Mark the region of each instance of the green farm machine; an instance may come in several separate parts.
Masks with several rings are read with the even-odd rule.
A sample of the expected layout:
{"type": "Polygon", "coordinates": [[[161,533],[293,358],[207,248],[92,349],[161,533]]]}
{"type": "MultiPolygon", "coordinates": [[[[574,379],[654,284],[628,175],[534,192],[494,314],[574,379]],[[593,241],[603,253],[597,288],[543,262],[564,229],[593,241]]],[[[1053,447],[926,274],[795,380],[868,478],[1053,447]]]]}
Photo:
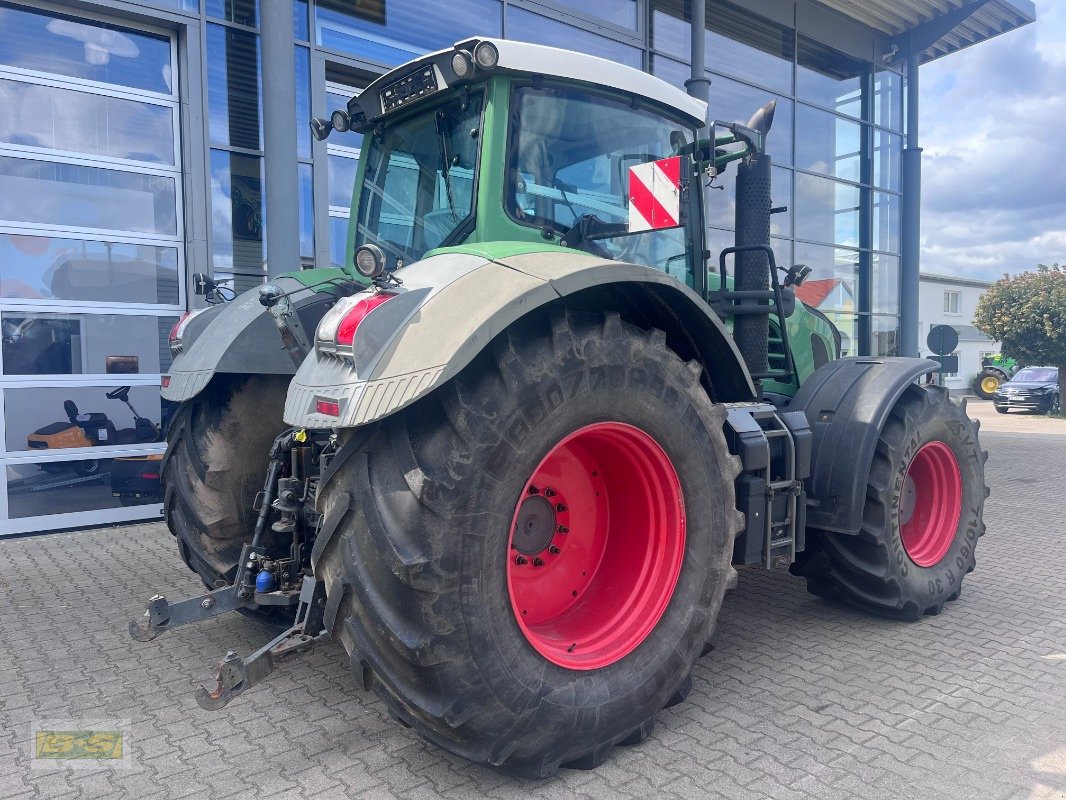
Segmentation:
{"type": "MultiPolygon", "coordinates": [[[[936,365],[912,358],[840,358],[839,334],[824,316],[795,299],[809,268],[776,265],[770,245],[770,160],[763,148],[775,111],[769,103],[746,124],[706,122],[706,104],[643,72],[577,53],[512,41],[476,38],[407,63],[380,77],[331,119],[312,122],[317,136],[351,128],[365,137],[351,211],[346,269],[298,271],[184,318],[171,335],[175,358],[162,395],[177,404],[162,470],[165,516],[184,559],[211,591],[177,603],[156,595],[130,633],[142,641],[181,624],[237,609],[260,614],[285,628],[248,658],[227,654],[213,686],[196,694],[203,708],[218,708],[327,637],[343,646],[358,684],[376,693],[397,720],[448,751],[513,774],[543,778],[562,767],[595,767],[615,745],[646,739],[658,710],[685,699],[696,661],[711,649],[723,596],[738,580],[737,566],[790,567],[815,592],[884,616],[916,620],[958,597],[983,529],[984,455],[966,411],[924,378],[936,365]],[[705,249],[705,185],[727,169],[736,169],[736,244],[720,253],[705,249]]],[[[200,293],[221,300],[213,281],[198,275],[200,293]]]]}
{"type": "Polygon", "coordinates": [[[1021,367],[1015,359],[1006,357],[999,353],[995,353],[982,358],[981,365],[981,370],[974,379],[973,388],[978,397],[987,400],[991,399],[999,387],[1008,381],[1018,372],[1021,367]]]}

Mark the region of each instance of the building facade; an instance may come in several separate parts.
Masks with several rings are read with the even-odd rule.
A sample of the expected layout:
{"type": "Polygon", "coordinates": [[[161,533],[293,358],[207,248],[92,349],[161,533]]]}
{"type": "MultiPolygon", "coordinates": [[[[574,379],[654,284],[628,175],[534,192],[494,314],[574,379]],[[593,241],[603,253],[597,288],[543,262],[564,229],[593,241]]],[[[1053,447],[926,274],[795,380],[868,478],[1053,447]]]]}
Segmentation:
{"type": "MultiPolygon", "coordinates": [[[[167,333],[190,303],[190,275],[203,271],[241,291],[285,270],[343,264],[349,205],[361,140],[354,132],[314,141],[306,121],[341,107],[376,75],[417,55],[473,35],[500,36],[579,50],[650,72],[679,86],[689,78],[690,5],[682,0],[433,0],[81,0],[66,2],[0,1],[0,243],[0,427],[0,535],[159,516],[161,500],[149,488],[163,447],[157,434],[170,412],[159,399],[159,379],[170,363],[167,333]],[[70,419],[96,414],[71,437],[70,419]]],[[[966,3],[945,13],[938,2],[887,3],[882,0],[707,0],[705,39],[712,118],[741,121],[772,97],[779,102],[768,149],[775,160],[773,242],[779,264],[806,263],[825,292],[815,303],[841,327],[852,354],[893,354],[908,347],[901,315],[916,315],[916,185],[918,64],[1032,21],[1029,0],[966,3]]],[[[728,176],[709,191],[711,251],[732,244],[732,186],[728,176]]]]}
{"type": "Polygon", "coordinates": [[[932,355],[926,341],[930,328],[942,324],[952,326],[960,337],[955,354],[959,359],[959,372],[944,374],[944,383],[955,395],[972,394],[973,379],[981,370],[982,357],[1000,352],[1000,343],[993,341],[974,327],[972,323],[979,299],[992,284],[988,282],[921,272],[919,288],[919,340],[921,357],[932,355]]]}

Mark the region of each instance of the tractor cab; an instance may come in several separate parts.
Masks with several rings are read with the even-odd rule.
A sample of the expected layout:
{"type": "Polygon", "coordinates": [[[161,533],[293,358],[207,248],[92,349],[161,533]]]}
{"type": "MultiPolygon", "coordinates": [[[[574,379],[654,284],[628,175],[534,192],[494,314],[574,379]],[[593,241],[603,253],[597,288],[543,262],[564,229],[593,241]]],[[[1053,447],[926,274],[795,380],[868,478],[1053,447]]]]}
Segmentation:
{"type": "Polygon", "coordinates": [[[650,76],[593,57],[519,42],[479,39],[466,41],[385,76],[350,101],[348,113],[336,112],[331,122],[316,120],[316,134],[324,138],[332,128],[361,130],[366,138],[352,206],[349,253],[367,244],[380,249],[390,272],[441,248],[483,242],[513,241],[572,248],[615,260],[658,268],[693,286],[699,224],[687,226],[689,220],[702,219],[698,196],[684,191],[692,175],[694,143],[707,111],[703,103],[650,76]],[[647,167],[640,187],[649,219],[633,212],[633,168],[664,161],[660,168],[647,167]]]}

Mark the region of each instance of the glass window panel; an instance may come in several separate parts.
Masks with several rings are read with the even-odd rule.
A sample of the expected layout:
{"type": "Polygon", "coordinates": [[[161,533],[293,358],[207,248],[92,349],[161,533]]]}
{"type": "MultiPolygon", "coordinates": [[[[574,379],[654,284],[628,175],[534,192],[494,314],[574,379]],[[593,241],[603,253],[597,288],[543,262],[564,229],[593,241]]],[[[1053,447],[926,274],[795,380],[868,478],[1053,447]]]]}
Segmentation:
{"type": "Polygon", "coordinates": [[[319,45],[356,56],[361,59],[395,66],[428,51],[447,47],[477,31],[479,35],[502,36],[502,7],[499,0],[453,0],[447,3],[428,3],[421,0],[368,0],[356,4],[350,0],[318,0],[315,5],[315,36],[319,45]]]}
{"type": "Polygon", "coordinates": [[[555,5],[571,9],[586,15],[596,17],[613,24],[635,30],[637,26],[637,0],[598,0],[594,3],[590,3],[584,0],[552,0],[555,5]]]}
{"type": "Polygon", "coordinates": [[[664,57],[657,54],[651,54],[651,71],[653,75],[681,89],[685,89],[685,81],[690,77],[690,69],[688,65],[664,57]]]}
{"type": "Polygon", "coordinates": [[[76,19],[58,14],[0,3],[0,64],[12,67],[62,75],[173,95],[174,89],[171,61],[171,45],[169,39],[89,19],[76,19]]]}
{"type": "Polygon", "coordinates": [[[150,4],[162,7],[171,8],[177,10],[191,12],[199,12],[199,0],[147,0],[150,4]]]}
{"type": "Polygon", "coordinates": [[[160,441],[159,428],[161,415],[160,389],[158,385],[133,385],[128,392],[129,405],[118,399],[107,398],[106,394],[120,388],[115,385],[77,386],[59,387],[9,387],[4,390],[6,445],[9,452],[31,450],[36,452],[77,447],[117,446],[160,441]],[[138,424],[130,407],[134,408],[143,421],[138,424]],[[73,423],[67,412],[76,415],[73,423]]]}
{"type": "Polygon", "coordinates": [[[0,79],[0,107],[5,111],[0,117],[0,142],[12,144],[170,165],[174,163],[173,113],[170,107],[13,80],[0,79]]]}
{"type": "Polygon", "coordinates": [[[900,195],[874,191],[873,196],[873,245],[875,249],[896,253],[900,252],[901,219],[900,214],[900,195]]]}
{"type": "Polygon", "coordinates": [[[812,274],[796,291],[797,297],[806,304],[823,312],[834,311],[854,312],[858,310],[859,252],[826,246],[809,244],[797,241],[795,245],[795,263],[806,265],[812,269],[812,274]]]}
{"type": "Polygon", "coordinates": [[[859,246],[859,209],[860,191],[858,187],[803,173],[795,173],[795,229],[797,237],[812,240],[849,246],[859,246]]]}
{"type": "Polygon", "coordinates": [[[176,248],[99,241],[16,234],[0,234],[0,297],[11,299],[43,299],[119,303],[175,304],[179,303],[178,280],[178,252],[176,248]]]}
{"type": "Polygon", "coordinates": [[[874,92],[874,122],[878,125],[897,131],[901,131],[903,127],[903,79],[900,74],[887,70],[883,70],[875,73],[874,92]]]}
{"type": "Polygon", "coordinates": [[[331,216],[329,221],[330,237],[330,249],[331,265],[335,267],[347,267],[351,261],[346,257],[346,248],[349,219],[345,217],[331,216]]]}
{"type": "Polygon", "coordinates": [[[873,167],[874,183],[877,187],[898,191],[901,187],[901,166],[903,142],[902,136],[875,129],[874,134],[874,150],[873,167]]]}
{"type": "MultiPolygon", "coordinates": [[[[259,7],[258,0],[206,0],[205,11],[207,16],[257,28],[259,22],[259,7]]],[[[283,0],[268,0],[268,2],[280,2],[283,0]]]]}
{"type": "Polygon", "coordinates": [[[299,201],[300,223],[300,254],[302,258],[314,258],[313,192],[312,187],[312,168],[310,164],[299,164],[299,201]]]}
{"type": "Polygon", "coordinates": [[[9,518],[16,519],[65,513],[81,513],[97,510],[156,504],[161,502],[158,473],[159,457],[151,460],[142,457],[137,459],[84,459],[36,464],[21,464],[7,467],[7,497],[9,518]]]}
{"type": "Polygon", "coordinates": [[[851,181],[860,182],[862,126],[858,123],[799,103],[796,109],[796,167],[851,181]]]}
{"type": "Polygon", "coordinates": [[[302,158],[311,158],[311,134],[309,122],[311,118],[310,75],[310,56],[308,48],[297,46],[295,50],[296,113],[296,131],[298,156],[302,158]]]}
{"type": "Polygon", "coordinates": [[[214,270],[225,272],[240,271],[262,273],[266,253],[263,235],[264,213],[262,190],[261,158],[214,150],[211,155],[212,262],[214,270]]]}
{"type": "MultiPolygon", "coordinates": [[[[733,229],[735,224],[735,215],[736,165],[730,165],[724,173],[716,178],[715,186],[723,187],[719,190],[713,189],[705,194],[705,216],[708,225],[725,229],[733,229]]],[[[771,215],[771,235],[792,237],[792,171],[786,168],[776,166],[772,169],[771,182],[771,201],[773,207],[786,207],[786,212],[771,215]]]]}
{"type": "MultiPolygon", "coordinates": [[[[343,132],[333,131],[329,139],[329,145],[334,146],[340,145],[347,147],[360,148],[362,144],[362,134],[355,131],[349,131],[343,132]]],[[[352,95],[345,95],[327,91],[326,98],[327,104],[326,115],[328,119],[334,110],[347,110],[347,105],[352,95]]]]}
{"type": "Polygon", "coordinates": [[[899,318],[895,316],[879,316],[875,315],[872,319],[873,339],[873,354],[880,357],[893,357],[899,355],[899,318]]]}
{"type": "MultiPolygon", "coordinates": [[[[794,50],[793,35],[791,30],[741,10],[717,2],[707,15],[706,50],[707,68],[768,87],[784,94],[791,94],[794,50]]],[[[652,45],[654,49],[667,53],[686,62],[690,61],[689,3],[681,0],[652,0],[652,45]]]]}
{"type": "Polygon", "coordinates": [[[78,165],[0,156],[0,219],[18,222],[176,235],[175,178],[78,165]]]}
{"type": "Polygon", "coordinates": [[[900,276],[900,258],[873,252],[871,256],[872,310],[879,313],[898,314],[899,310],[900,276]]]}
{"type": "Polygon", "coordinates": [[[642,65],[642,51],[637,48],[516,7],[508,7],[507,12],[508,30],[512,32],[512,36],[525,41],[574,50],[607,59],[640,69],[642,65]]]}
{"type": "MultiPolygon", "coordinates": [[[[735,233],[731,230],[715,228],[707,228],[705,240],[707,248],[711,254],[708,264],[708,272],[714,276],[710,285],[710,289],[717,289],[719,256],[722,251],[735,245],[735,233]]],[[[770,245],[774,252],[776,263],[780,266],[790,266],[793,262],[793,242],[788,239],[772,237],[770,241],[770,245]]],[[[735,256],[731,255],[727,257],[726,265],[729,275],[734,274],[734,262],[735,256]]]]}
{"type": "Polygon", "coordinates": [[[179,320],[177,316],[167,317],[95,314],[71,314],[6,311],[0,316],[4,375],[92,374],[154,374],[165,372],[171,362],[168,337],[170,328],[179,320]]]}
{"type": "Polygon", "coordinates": [[[301,41],[309,41],[309,8],[307,0],[294,0],[293,5],[293,21],[294,39],[301,41]]]}
{"type": "Polygon", "coordinates": [[[259,150],[261,139],[261,99],[259,37],[253,33],[210,23],[207,29],[207,86],[210,140],[214,144],[259,150]]]}
{"type": "Polygon", "coordinates": [[[218,281],[225,281],[227,286],[231,288],[239,295],[250,289],[256,288],[264,283],[265,277],[262,272],[249,274],[243,273],[216,272],[213,277],[218,281]]]}
{"type": "Polygon", "coordinates": [[[329,202],[330,206],[349,209],[351,205],[358,164],[357,159],[337,154],[329,154],[328,159],[328,170],[329,202]]]}
{"type": "Polygon", "coordinates": [[[861,117],[861,77],[868,68],[865,63],[800,35],[799,40],[796,94],[799,98],[853,117],[861,117]]]}
{"type": "MultiPolygon", "coordinates": [[[[762,106],[776,96],[765,90],[754,88],[727,78],[715,76],[710,89],[710,103],[709,116],[713,119],[746,122],[762,106]]],[[[773,124],[767,140],[767,151],[775,163],[787,165],[792,163],[793,101],[782,97],[776,97],[777,103],[773,124]]]]}

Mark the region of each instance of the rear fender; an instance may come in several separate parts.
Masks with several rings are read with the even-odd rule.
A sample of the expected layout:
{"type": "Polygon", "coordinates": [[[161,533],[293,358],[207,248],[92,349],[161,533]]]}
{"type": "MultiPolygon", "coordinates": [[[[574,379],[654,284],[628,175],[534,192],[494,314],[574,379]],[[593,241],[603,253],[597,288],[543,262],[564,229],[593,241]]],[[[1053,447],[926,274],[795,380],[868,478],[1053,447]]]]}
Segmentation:
{"type": "Polygon", "coordinates": [[[805,382],[789,405],[789,410],[804,410],[813,431],[812,465],[807,491],[809,500],[814,501],[807,511],[807,527],[847,534],[857,533],[861,525],[868,481],[878,438],[894,406],[908,386],[918,378],[939,368],[935,361],[913,358],[847,358],[834,361],[820,368],[805,382]]]}
{"type": "Polygon", "coordinates": [[[310,428],[354,427],[381,419],[417,401],[459,373],[499,334],[530,312],[560,300],[610,290],[620,295],[639,293],[653,321],[666,320],[683,333],[690,351],[720,378],[714,378],[719,400],[751,400],[755,392],[740,355],[720,320],[693,291],[666,273],[651,268],[606,260],[582,252],[560,251],[491,257],[488,253],[452,252],[431,256],[398,272],[404,283],[398,297],[371,310],[357,330],[351,359],[313,353],[304,361],[290,385],[285,412],[286,424],[310,428]],[[316,411],[319,400],[338,404],[339,417],[316,411]]]}
{"type": "MultiPolygon", "coordinates": [[[[161,391],[164,399],[179,402],[194,398],[217,373],[291,375],[296,373],[296,365],[284,347],[277,325],[269,310],[260,303],[258,290],[249,290],[229,303],[209,309],[190,320],[184,337],[185,351],[176,356],[168,374],[169,382],[161,391]]],[[[290,298],[296,318],[307,330],[307,338],[311,339],[318,320],[336,300],[333,295],[314,291],[295,279],[282,277],[272,281],[285,292],[293,292],[290,298]]]]}

